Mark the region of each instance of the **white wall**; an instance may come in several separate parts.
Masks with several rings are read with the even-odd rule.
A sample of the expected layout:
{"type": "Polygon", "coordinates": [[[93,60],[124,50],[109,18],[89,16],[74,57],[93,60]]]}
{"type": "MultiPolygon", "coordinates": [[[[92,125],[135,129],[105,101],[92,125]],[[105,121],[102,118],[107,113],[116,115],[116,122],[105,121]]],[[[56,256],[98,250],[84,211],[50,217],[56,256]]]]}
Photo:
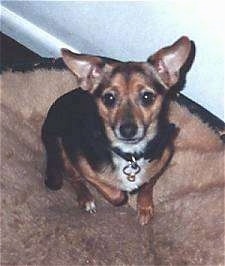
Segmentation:
{"type": "Polygon", "coordinates": [[[210,1],[179,0],[175,1],[163,0],[141,2],[107,2],[31,1],[2,1],[2,26],[2,31],[41,55],[46,57],[59,56],[59,50],[62,46],[70,48],[83,53],[97,54],[123,60],[144,60],[156,50],[173,42],[182,35],[188,35],[196,44],[196,59],[187,77],[187,82],[184,94],[196,101],[221,118],[224,119],[224,46],[223,37],[224,33],[223,2],[218,0],[210,1]]]}

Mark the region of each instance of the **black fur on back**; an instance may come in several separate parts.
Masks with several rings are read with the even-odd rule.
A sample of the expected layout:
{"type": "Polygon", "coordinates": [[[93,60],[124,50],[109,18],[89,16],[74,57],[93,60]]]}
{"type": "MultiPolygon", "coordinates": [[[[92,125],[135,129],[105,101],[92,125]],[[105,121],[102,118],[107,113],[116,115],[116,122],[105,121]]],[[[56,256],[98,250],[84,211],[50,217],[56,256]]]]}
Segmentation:
{"type": "Polygon", "coordinates": [[[50,108],[42,129],[42,134],[50,136],[59,137],[62,139],[62,143],[71,162],[75,162],[77,155],[81,154],[85,157],[94,169],[98,169],[105,164],[112,163],[112,160],[109,141],[106,135],[104,125],[98,111],[97,105],[92,94],[79,88],[65,94],[57,99],[53,105],[50,108]]]}

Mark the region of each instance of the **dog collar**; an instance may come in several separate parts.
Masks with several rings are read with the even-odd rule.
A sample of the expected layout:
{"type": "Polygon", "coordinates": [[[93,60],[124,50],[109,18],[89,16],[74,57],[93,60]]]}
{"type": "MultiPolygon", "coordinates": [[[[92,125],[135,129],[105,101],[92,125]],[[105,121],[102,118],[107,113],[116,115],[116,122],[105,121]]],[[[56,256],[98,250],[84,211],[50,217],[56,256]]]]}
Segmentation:
{"type": "Polygon", "coordinates": [[[123,168],[123,172],[127,177],[127,178],[130,182],[134,182],[136,178],[136,175],[141,171],[141,167],[139,165],[137,161],[143,158],[149,162],[147,163],[149,163],[154,160],[160,158],[164,150],[171,138],[174,134],[176,130],[176,128],[175,124],[171,123],[163,127],[160,131],[153,139],[148,142],[144,151],[137,153],[129,153],[123,152],[120,148],[116,147],[113,147],[112,150],[113,152],[128,162],[128,164],[123,168]]]}
{"type": "Polygon", "coordinates": [[[131,153],[123,152],[120,148],[116,147],[114,147],[113,146],[112,151],[115,153],[125,160],[129,162],[130,161],[136,160],[134,161],[136,161],[144,157],[144,152],[137,153],[135,152],[136,153],[131,153]]]}

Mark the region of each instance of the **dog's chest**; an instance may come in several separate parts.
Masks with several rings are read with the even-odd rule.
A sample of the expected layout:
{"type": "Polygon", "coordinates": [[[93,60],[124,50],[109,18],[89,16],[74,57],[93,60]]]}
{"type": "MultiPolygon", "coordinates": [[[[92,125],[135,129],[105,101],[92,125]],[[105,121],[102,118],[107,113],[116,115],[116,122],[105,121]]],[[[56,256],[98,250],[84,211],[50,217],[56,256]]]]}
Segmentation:
{"type": "Polygon", "coordinates": [[[134,176],[134,180],[129,180],[129,175],[125,174],[124,171],[125,167],[129,168],[129,162],[120,157],[116,155],[114,155],[113,158],[113,160],[115,168],[114,172],[115,178],[116,178],[118,183],[118,187],[122,190],[127,191],[129,192],[134,190],[141,186],[146,180],[146,167],[147,161],[142,158],[136,162],[140,168],[140,171],[136,174],[134,176]]]}

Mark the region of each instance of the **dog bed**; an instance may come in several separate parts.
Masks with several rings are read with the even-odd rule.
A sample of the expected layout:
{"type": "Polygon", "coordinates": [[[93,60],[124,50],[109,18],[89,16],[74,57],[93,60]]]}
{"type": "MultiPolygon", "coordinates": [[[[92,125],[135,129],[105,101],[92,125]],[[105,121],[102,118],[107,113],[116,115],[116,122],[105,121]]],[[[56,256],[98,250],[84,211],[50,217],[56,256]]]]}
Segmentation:
{"type": "Polygon", "coordinates": [[[50,191],[44,186],[45,154],[40,137],[41,127],[49,107],[58,97],[66,92],[76,88],[76,78],[65,67],[61,60],[44,59],[34,64],[16,64],[8,68],[2,68],[1,81],[1,205],[2,228],[1,239],[2,244],[1,253],[1,265],[58,265],[62,266],[81,265],[224,265],[224,144],[223,139],[224,123],[200,106],[181,94],[172,95],[169,111],[170,121],[174,123],[180,128],[180,132],[175,142],[175,154],[168,168],[156,183],[154,194],[155,214],[149,226],[141,227],[138,223],[135,210],[135,195],[130,198],[129,204],[121,207],[113,207],[94,191],[97,203],[97,211],[96,215],[91,215],[78,208],[75,193],[70,180],[66,180],[62,189],[56,192],[50,191]]]}

